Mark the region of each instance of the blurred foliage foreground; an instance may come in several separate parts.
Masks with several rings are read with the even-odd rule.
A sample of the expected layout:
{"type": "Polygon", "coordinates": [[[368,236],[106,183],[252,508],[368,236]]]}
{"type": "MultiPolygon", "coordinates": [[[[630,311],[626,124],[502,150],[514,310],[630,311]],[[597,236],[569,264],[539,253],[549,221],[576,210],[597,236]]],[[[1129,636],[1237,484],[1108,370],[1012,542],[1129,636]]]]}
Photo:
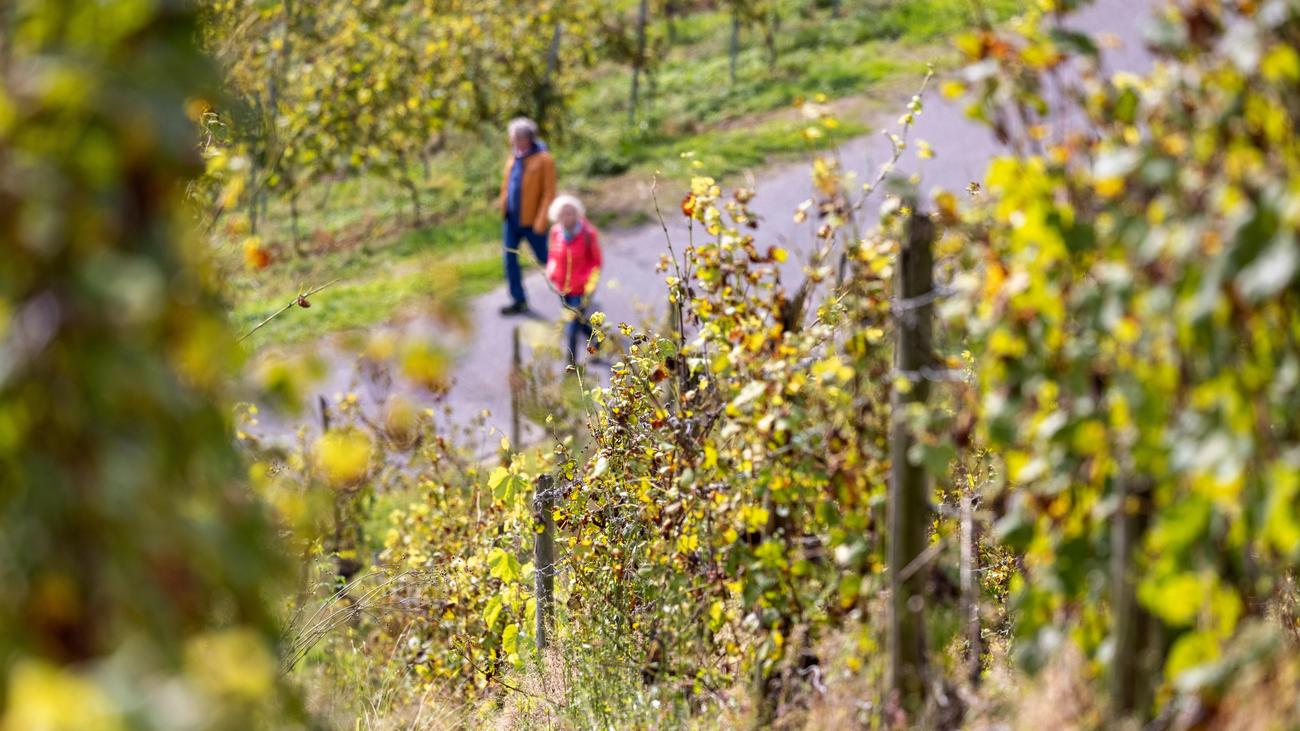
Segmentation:
{"type": "MultiPolygon", "coordinates": [[[[863,186],[826,157],[812,164],[818,196],[794,213],[813,230],[808,265],[793,273],[784,250],[764,244],[748,189],[725,195],[710,178],[695,178],[679,209],[692,220],[692,243],[664,257],[670,327],[641,329],[591,316],[599,337],[622,345],[609,384],[581,395],[539,366],[515,377],[548,436],[543,446],[482,467],[474,448],[416,400],[448,388],[438,352],[381,336],[357,345],[358,383],[383,394],[372,414],[350,393],[328,402],[294,445],[264,445],[256,437],[263,414],[239,389],[240,357],[209,289],[182,195],[198,154],[188,103],[209,88],[192,16],[172,4],[28,2],[10,6],[0,69],[0,572],[0,729],[15,730],[506,726],[651,727],[821,724],[864,727],[1293,728],[1300,722],[1295,570],[1300,552],[1300,324],[1298,309],[1300,4],[1278,0],[1232,6],[1208,2],[1161,12],[1152,41],[1159,63],[1148,77],[1102,75],[1094,43],[1055,26],[1065,8],[1029,13],[1006,32],[978,31],[959,40],[971,65],[943,86],[1011,147],[966,194],[938,191],[926,202],[889,169],[863,186]],[[921,621],[919,687],[902,687],[886,674],[889,575],[891,422],[918,436],[907,458],[930,473],[928,548],[903,571],[923,589],[906,606],[921,621]],[[556,630],[545,656],[533,651],[532,484],[541,473],[556,477],[556,630]],[[934,240],[935,292],[903,301],[893,295],[901,250],[934,240]],[[934,350],[918,372],[895,369],[894,334],[908,318],[933,318],[934,350]],[[862,226],[869,195],[881,194],[879,224],[862,226]]],[[[259,403],[289,413],[308,405],[310,365],[285,361],[256,373],[259,403]]],[[[915,98],[893,140],[900,155],[923,99],[915,98]]]]}
{"type": "Polygon", "coordinates": [[[242,481],[243,467],[232,442],[229,388],[240,360],[201,263],[205,244],[191,233],[184,188],[199,171],[194,124],[185,116],[186,101],[212,87],[209,66],[194,46],[198,25],[182,3],[31,1],[5,4],[0,72],[0,468],[0,669],[4,696],[0,725],[7,731],[150,729],[243,729],[255,724],[292,728],[303,714],[278,669],[278,600],[292,574],[275,546],[270,515],[242,481]]]}

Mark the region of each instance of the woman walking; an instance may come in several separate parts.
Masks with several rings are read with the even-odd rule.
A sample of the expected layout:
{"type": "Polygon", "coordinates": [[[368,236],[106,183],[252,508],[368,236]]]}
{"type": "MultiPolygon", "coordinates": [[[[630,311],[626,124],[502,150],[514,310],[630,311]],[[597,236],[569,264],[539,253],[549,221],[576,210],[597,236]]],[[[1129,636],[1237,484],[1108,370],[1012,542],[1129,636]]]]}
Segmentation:
{"type": "Polygon", "coordinates": [[[599,278],[602,260],[597,231],[586,218],[584,206],[575,196],[565,194],[556,197],[549,207],[548,214],[553,224],[549,236],[546,270],[548,278],[561,296],[570,319],[567,331],[567,355],[570,365],[576,365],[580,335],[584,343],[591,339],[592,332],[587,312],[599,278]]]}

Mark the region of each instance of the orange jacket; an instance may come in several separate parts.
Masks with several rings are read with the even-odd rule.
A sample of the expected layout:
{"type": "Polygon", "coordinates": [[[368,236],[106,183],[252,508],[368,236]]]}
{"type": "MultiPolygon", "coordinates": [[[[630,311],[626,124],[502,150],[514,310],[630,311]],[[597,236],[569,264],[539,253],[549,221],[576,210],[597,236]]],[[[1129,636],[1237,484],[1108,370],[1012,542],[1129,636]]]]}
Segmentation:
{"type": "MultiPolygon", "coordinates": [[[[544,232],[548,230],[548,209],[556,194],[556,172],[554,160],[548,151],[542,150],[525,157],[520,204],[520,224],[528,226],[535,232],[544,232]]],[[[504,166],[498,204],[500,210],[505,216],[510,173],[516,157],[512,153],[507,155],[504,166]]]]}

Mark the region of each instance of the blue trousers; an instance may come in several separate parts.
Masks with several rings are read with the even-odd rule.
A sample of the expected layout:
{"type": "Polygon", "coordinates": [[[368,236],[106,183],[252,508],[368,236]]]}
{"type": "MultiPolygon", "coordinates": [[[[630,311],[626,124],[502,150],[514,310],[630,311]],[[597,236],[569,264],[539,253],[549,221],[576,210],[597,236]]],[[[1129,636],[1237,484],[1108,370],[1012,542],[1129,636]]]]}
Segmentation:
{"type": "Polygon", "coordinates": [[[519,261],[519,248],[521,239],[526,240],[532,249],[539,263],[544,266],[547,261],[547,232],[534,232],[530,227],[521,226],[508,216],[503,223],[503,242],[505,271],[511,298],[515,303],[526,304],[526,295],[523,287],[521,267],[519,261]]]}
{"type": "Polygon", "coordinates": [[[573,316],[568,325],[567,335],[568,345],[568,357],[571,362],[576,362],[580,339],[584,345],[591,338],[593,331],[589,323],[582,295],[565,295],[564,300],[565,305],[573,316]]]}

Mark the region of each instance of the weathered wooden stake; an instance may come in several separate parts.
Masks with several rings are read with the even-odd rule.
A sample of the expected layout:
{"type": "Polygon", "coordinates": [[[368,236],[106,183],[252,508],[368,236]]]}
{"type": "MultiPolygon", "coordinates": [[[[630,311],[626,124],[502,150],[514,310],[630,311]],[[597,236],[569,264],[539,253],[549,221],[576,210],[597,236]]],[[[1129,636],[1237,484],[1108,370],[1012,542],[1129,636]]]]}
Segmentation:
{"type": "Polygon", "coordinates": [[[561,38],[563,31],[563,24],[557,22],[553,30],[545,67],[545,74],[541,82],[537,87],[534,94],[535,112],[535,119],[546,133],[558,133],[558,120],[553,119],[550,110],[555,94],[555,84],[554,80],[559,67],[561,38]]]}
{"type": "Polygon", "coordinates": [[[637,31],[637,57],[633,67],[633,71],[631,83],[629,111],[629,124],[635,124],[638,102],[640,77],[646,58],[646,27],[648,19],[648,0],[640,0],[637,31]]]}
{"type": "Polygon", "coordinates": [[[511,399],[511,430],[510,434],[511,450],[519,451],[521,437],[520,392],[522,385],[522,360],[519,327],[515,326],[512,331],[512,362],[509,380],[511,399]]]}
{"type": "Polygon", "coordinates": [[[545,649],[547,642],[547,632],[552,622],[552,609],[555,571],[554,542],[555,527],[552,512],[555,500],[553,478],[547,474],[537,478],[533,500],[534,520],[539,529],[535,534],[534,549],[536,611],[535,616],[535,628],[536,646],[539,651],[545,649]]]}
{"type": "Polygon", "coordinates": [[[288,183],[292,187],[289,194],[289,205],[291,221],[291,233],[293,240],[293,245],[295,253],[299,256],[306,256],[308,253],[304,246],[300,224],[300,213],[298,204],[299,194],[295,181],[289,180],[288,183]]]}
{"type": "Polygon", "coordinates": [[[896,369],[911,388],[894,389],[892,397],[891,474],[888,505],[888,551],[892,603],[888,639],[890,658],[889,686],[907,711],[919,710],[925,699],[924,587],[926,571],[913,563],[926,547],[929,519],[929,480],[922,466],[909,463],[908,453],[915,440],[908,423],[909,405],[926,402],[930,386],[922,371],[930,365],[932,304],[928,298],[932,289],[932,255],[933,223],[913,206],[905,243],[899,255],[895,289],[896,369]]]}
{"type": "Polygon", "coordinates": [[[1110,704],[1113,724],[1118,724],[1133,718],[1146,721],[1146,710],[1151,700],[1152,686],[1150,680],[1158,669],[1159,659],[1152,654],[1158,652],[1156,638],[1158,631],[1155,620],[1138,602],[1133,575],[1134,553],[1146,528],[1147,502],[1148,496],[1141,481],[1126,476],[1116,479],[1117,504],[1112,526],[1111,561],[1111,597],[1114,620],[1114,651],[1110,671],[1110,704]]]}
{"type": "Polygon", "coordinates": [[[740,18],[738,9],[733,4],[732,15],[732,23],[729,50],[729,80],[732,85],[736,84],[737,62],[739,51],[740,18]]]}
{"type": "Polygon", "coordinates": [[[979,685],[981,671],[982,638],[979,595],[980,588],[976,573],[979,567],[978,544],[978,529],[974,515],[974,490],[970,483],[962,486],[960,502],[960,570],[961,616],[964,623],[967,640],[967,678],[974,687],[979,685]]]}
{"type": "Polygon", "coordinates": [[[324,395],[318,395],[318,400],[320,411],[322,429],[322,433],[328,432],[330,427],[330,415],[328,403],[324,395]]]}

